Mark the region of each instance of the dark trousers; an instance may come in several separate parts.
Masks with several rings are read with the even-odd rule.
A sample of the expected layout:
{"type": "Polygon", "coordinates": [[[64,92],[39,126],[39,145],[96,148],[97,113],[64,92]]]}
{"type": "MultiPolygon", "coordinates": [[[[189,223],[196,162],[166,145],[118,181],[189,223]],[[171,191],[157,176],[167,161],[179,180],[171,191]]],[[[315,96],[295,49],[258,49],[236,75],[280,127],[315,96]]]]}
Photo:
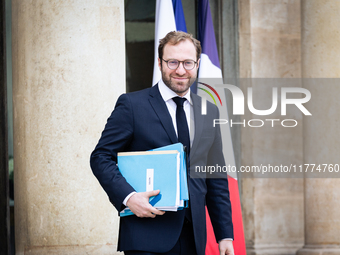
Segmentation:
{"type": "Polygon", "coordinates": [[[197,253],[196,251],[194,238],[193,229],[192,223],[186,219],[185,220],[184,225],[180,236],[179,239],[175,245],[170,251],[163,253],[156,253],[141,251],[125,251],[124,254],[127,255],[196,255],[197,253]]]}

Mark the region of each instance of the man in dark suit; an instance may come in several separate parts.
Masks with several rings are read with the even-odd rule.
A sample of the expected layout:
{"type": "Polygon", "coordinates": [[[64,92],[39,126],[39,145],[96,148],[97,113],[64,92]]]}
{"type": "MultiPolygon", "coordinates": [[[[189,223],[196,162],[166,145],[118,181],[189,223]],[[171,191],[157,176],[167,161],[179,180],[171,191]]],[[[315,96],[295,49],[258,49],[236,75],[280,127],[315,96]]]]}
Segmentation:
{"type": "Polygon", "coordinates": [[[195,171],[194,166],[225,165],[222,149],[221,135],[219,127],[213,127],[213,120],[219,118],[218,108],[208,102],[206,115],[201,115],[201,98],[190,92],[190,87],[196,78],[199,65],[201,50],[200,43],[189,34],[182,32],[170,32],[160,41],[159,50],[159,67],[162,73],[162,78],[156,86],[140,91],[121,95],[117,102],[114,110],[108,120],[99,142],[91,156],[91,165],[93,172],[106,192],[113,205],[121,212],[127,205],[135,215],[121,218],[120,223],[118,250],[124,251],[126,255],[186,254],[191,255],[204,255],[206,242],[206,224],[205,205],[207,205],[221,254],[234,254],[232,244],[233,230],[227,178],[192,178],[188,177],[189,197],[189,209],[166,213],[158,210],[149,204],[149,197],[158,195],[159,191],[143,192],[137,193],[120,173],[117,164],[117,153],[125,151],[144,151],[179,142],[186,144],[189,148],[191,172],[195,171]]]}

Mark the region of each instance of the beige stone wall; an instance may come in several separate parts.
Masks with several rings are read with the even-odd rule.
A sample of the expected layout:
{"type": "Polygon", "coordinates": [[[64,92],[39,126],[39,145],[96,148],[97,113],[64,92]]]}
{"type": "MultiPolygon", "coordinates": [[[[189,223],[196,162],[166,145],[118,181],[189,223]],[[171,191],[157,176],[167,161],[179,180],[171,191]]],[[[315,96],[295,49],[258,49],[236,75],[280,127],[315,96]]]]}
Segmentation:
{"type": "Polygon", "coordinates": [[[89,156],[99,138],[101,132],[118,96],[125,91],[124,1],[115,0],[84,1],[80,0],[58,1],[46,0],[12,0],[13,16],[12,20],[13,34],[13,86],[14,120],[15,196],[16,253],[22,254],[116,254],[116,247],[118,224],[117,213],[107,198],[91,171],[89,164],[89,156]]]}
{"type": "MultiPolygon", "coordinates": [[[[239,46],[241,87],[245,95],[247,94],[246,87],[252,87],[254,92],[254,105],[259,109],[269,109],[272,103],[271,91],[272,87],[286,87],[284,83],[279,84],[273,79],[271,83],[264,83],[258,78],[301,78],[301,49],[300,0],[239,0],[239,46]],[[242,78],[253,78],[257,80],[242,82],[242,78]]],[[[247,253],[252,254],[294,254],[297,249],[303,245],[304,237],[303,179],[283,178],[245,178],[241,178],[241,194],[247,253]]],[[[273,128],[269,125],[259,128],[241,128],[242,156],[241,165],[253,165],[258,166],[262,164],[280,165],[285,164],[301,164],[303,159],[302,113],[296,109],[289,112],[299,123],[296,128],[290,129],[279,127],[273,128]]],[[[247,112],[243,119],[259,119],[266,120],[268,116],[258,116],[247,112]]],[[[284,119],[278,110],[269,116],[273,119],[284,119]]],[[[297,82],[294,86],[302,86],[297,82]]]]}
{"type": "MultiPolygon", "coordinates": [[[[309,81],[303,84],[311,92],[313,99],[308,106],[313,114],[313,118],[304,118],[304,163],[326,164],[339,164],[340,141],[338,124],[340,120],[339,114],[340,106],[339,100],[340,88],[338,79],[333,79],[333,84],[328,80],[320,78],[340,78],[340,35],[339,31],[340,23],[340,1],[334,0],[325,1],[317,0],[302,0],[302,73],[304,78],[319,78],[316,82],[309,81]]],[[[312,178],[307,178],[305,182],[305,247],[298,252],[299,255],[306,255],[313,254],[322,255],[326,254],[331,255],[340,254],[340,223],[338,214],[340,207],[340,180],[336,178],[312,178]]]]}

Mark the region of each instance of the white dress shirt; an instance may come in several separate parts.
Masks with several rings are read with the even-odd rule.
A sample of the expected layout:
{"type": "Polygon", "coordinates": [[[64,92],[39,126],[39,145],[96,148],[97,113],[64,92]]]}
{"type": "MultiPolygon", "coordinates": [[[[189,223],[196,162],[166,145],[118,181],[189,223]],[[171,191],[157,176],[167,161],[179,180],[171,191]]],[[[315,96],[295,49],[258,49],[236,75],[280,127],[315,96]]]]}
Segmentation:
{"type": "MultiPolygon", "coordinates": [[[[165,102],[172,119],[173,124],[175,131],[178,137],[177,129],[176,114],[177,105],[176,104],[172,99],[174,97],[178,97],[178,95],[164,84],[163,80],[160,80],[158,83],[159,90],[162,97],[165,102]]],[[[190,87],[188,91],[183,97],[184,98],[188,99],[184,102],[183,107],[185,112],[189,130],[190,136],[190,142],[191,146],[192,146],[194,135],[194,120],[193,105],[192,100],[190,96],[190,87]]]]}

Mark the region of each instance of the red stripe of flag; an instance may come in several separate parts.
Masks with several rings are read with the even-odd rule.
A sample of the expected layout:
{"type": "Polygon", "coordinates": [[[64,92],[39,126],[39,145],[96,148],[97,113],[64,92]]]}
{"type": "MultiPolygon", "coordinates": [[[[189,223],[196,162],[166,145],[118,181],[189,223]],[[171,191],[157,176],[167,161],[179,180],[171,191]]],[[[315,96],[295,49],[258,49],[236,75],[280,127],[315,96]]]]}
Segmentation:
{"type": "MultiPolygon", "coordinates": [[[[232,219],[234,227],[234,243],[233,241],[234,251],[235,255],[246,255],[246,252],[244,236],[242,216],[240,200],[237,180],[231,177],[228,178],[229,184],[230,198],[232,206],[232,219]]],[[[209,215],[206,208],[206,212],[207,238],[206,255],[220,255],[217,242],[216,241],[213,229],[209,215]]]]}

